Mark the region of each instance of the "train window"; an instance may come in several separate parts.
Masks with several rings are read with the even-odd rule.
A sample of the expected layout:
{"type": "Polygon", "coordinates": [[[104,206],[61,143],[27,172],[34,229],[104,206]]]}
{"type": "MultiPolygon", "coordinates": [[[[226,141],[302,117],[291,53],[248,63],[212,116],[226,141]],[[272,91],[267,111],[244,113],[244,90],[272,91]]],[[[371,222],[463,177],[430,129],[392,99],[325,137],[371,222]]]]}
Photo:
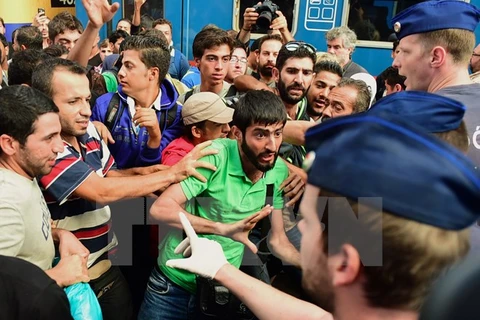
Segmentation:
{"type": "Polygon", "coordinates": [[[398,13],[407,8],[422,1],[414,0],[401,0],[397,1],[385,0],[352,0],[345,2],[347,7],[349,5],[347,26],[356,32],[358,40],[369,41],[394,41],[394,34],[393,27],[390,20],[398,13]]]}
{"type": "MultiPolygon", "coordinates": [[[[277,6],[286,18],[288,25],[288,27],[292,34],[295,34],[297,15],[296,17],[297,8],[299,0],[271,0],[270,2],[277,6]]],[[[243,24],[243,15],[246,8],[253,7],[258,3],[264,1],[256,0],[236,0],[236,8],[233,9],[237,12],[234,15],[234,25],[236,30],[240,30],[243,24]]],[[[251,33],[265,33],[267,32],[258,28],[254,28],[251,33]]]]}
{"type": "MultiPolygon", "coordinates": [[[[164,17],[164,0],[148,0],[143,5],[141,11],[141,15],[146,14],[151,16],[155,20],[164,17]]],[[[124,0],[124,17],[127,17],[132,20],[134,8],[134,0],[124,0]]]]}

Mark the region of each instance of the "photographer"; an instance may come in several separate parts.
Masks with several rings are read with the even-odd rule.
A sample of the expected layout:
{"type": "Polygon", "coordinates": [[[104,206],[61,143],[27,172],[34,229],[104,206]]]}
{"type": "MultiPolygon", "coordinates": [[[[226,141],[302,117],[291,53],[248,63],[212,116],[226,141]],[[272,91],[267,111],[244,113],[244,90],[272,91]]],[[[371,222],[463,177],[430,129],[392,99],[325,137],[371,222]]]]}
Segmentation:
{"type": "Polygon", "coordinates": [[[295,40],[288,29],[288,24],[286,19],[282,12],[278,10],[278,6],[269,0],[267,0],[262,2],[258,2],[256,6],[252,7],[246,9],[244,13],[244,20],[243,25],[237,37],[241,42],[246,43],[250,40],[250,33],[253,27],[257,24],[257,20],[262,12],[266,12],[271,11],[270,13],[272,16],[272,20],[267,33],[277,33],[281,35],[284,43],[295,40]],[[273,14],[272,10],[276,10],[273,12],[276,14],[273,14]]]}

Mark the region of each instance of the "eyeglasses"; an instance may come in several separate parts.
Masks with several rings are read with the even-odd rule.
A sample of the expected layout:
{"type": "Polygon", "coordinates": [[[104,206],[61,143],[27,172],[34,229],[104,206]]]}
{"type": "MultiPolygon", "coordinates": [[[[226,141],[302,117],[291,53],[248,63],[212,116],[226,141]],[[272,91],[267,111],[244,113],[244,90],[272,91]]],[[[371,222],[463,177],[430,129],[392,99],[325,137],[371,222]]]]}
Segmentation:
{"type": "Polygon", "coordinates": [[[236,56],[231,56],[230,61],[230,63],[235,63],[239,62],[245,64],[248,62],[247,58],[240,58],[236,56]]]}
{"type": "Polygon", "coordinates": [[[305,42],[299,41],[292,41],[285,44],[285,49],[286,49],[291,52],[295,51],[301,48],[303,48],[307,49],[310,53],[315,54],[316,52],[316,48],[310,44],[305,42]]]}
{"type": "Polygon", "coordinates": [[[472,56],[475,56],[480,57],[480,54],[478,54],[474,52],[473,51],[472,56]]]}

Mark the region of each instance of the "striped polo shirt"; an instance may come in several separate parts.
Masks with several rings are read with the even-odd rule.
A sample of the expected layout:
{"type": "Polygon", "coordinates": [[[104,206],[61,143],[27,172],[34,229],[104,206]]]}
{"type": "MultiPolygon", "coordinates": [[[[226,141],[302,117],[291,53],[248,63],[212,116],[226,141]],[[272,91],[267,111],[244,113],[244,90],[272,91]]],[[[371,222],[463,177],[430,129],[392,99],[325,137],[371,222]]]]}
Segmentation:
{"type": "Polygon", "coordinates": [[[64,151],[57,156],[56,163],[50,174],[41,177],[39,181],[56,227],[71,231],[90,252],[88,267],[92,266],[96,260],[118,244],[114,234],[109,242],[109,233],[111,226],[111,214],[109,206],[93,202],[71,195],[92,173],[104,177],[110,169],[115,168],[115,162],[106,145],[101,139],[93,124],[90,122],[85,135],[77,137],[81,151],[79,152],[70,144],[64,141],[64,151]]]}

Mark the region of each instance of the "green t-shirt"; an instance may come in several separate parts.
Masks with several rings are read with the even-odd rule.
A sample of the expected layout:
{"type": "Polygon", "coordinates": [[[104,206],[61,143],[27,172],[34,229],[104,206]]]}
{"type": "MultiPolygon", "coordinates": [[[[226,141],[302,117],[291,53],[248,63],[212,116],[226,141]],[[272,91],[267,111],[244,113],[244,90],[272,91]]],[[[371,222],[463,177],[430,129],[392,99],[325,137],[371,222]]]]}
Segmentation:
{"type": "MultiPolygon", "coordinates": [[[[201,160],[214,164],[218,168],[215,172],[205,169],[198,169],[199,172],[207,178],[207,182],[203,183],[196,178],[190,177],[180,183],[183,191],[188,201],[186,211],[197,216],[213,221],[225,223],[233,223],[241,220],[257,212],[263,208],[266,202],[266,187],[269,183],[274,185],[273,205],[275,209],[283,209],[283,197],[279,187],[288,175],[288,169],[282,160],[278,158],[273,169],[266,172],[263,178],[253,184],[243,171],[237,141],[229,139],[216,139],[211,147],[219,150],[218,154],[205,157],[201,160]]],[[[170,280],[192,293],[196,291],[195,275],[185,271],[166,267],[166,260],[180,258],[182,255],[175,255],[174,250],[183,238],[182,230],[174,230],[169,233],[160,245],[160,254],[157,261],[160,269],[170,280]]],[[[199,236],[215,240],[221,244],[227,259],[231,264],[239,268],[243,257],[244,245],[229,238],[216,235],[199,235],[199,236]]]]}

